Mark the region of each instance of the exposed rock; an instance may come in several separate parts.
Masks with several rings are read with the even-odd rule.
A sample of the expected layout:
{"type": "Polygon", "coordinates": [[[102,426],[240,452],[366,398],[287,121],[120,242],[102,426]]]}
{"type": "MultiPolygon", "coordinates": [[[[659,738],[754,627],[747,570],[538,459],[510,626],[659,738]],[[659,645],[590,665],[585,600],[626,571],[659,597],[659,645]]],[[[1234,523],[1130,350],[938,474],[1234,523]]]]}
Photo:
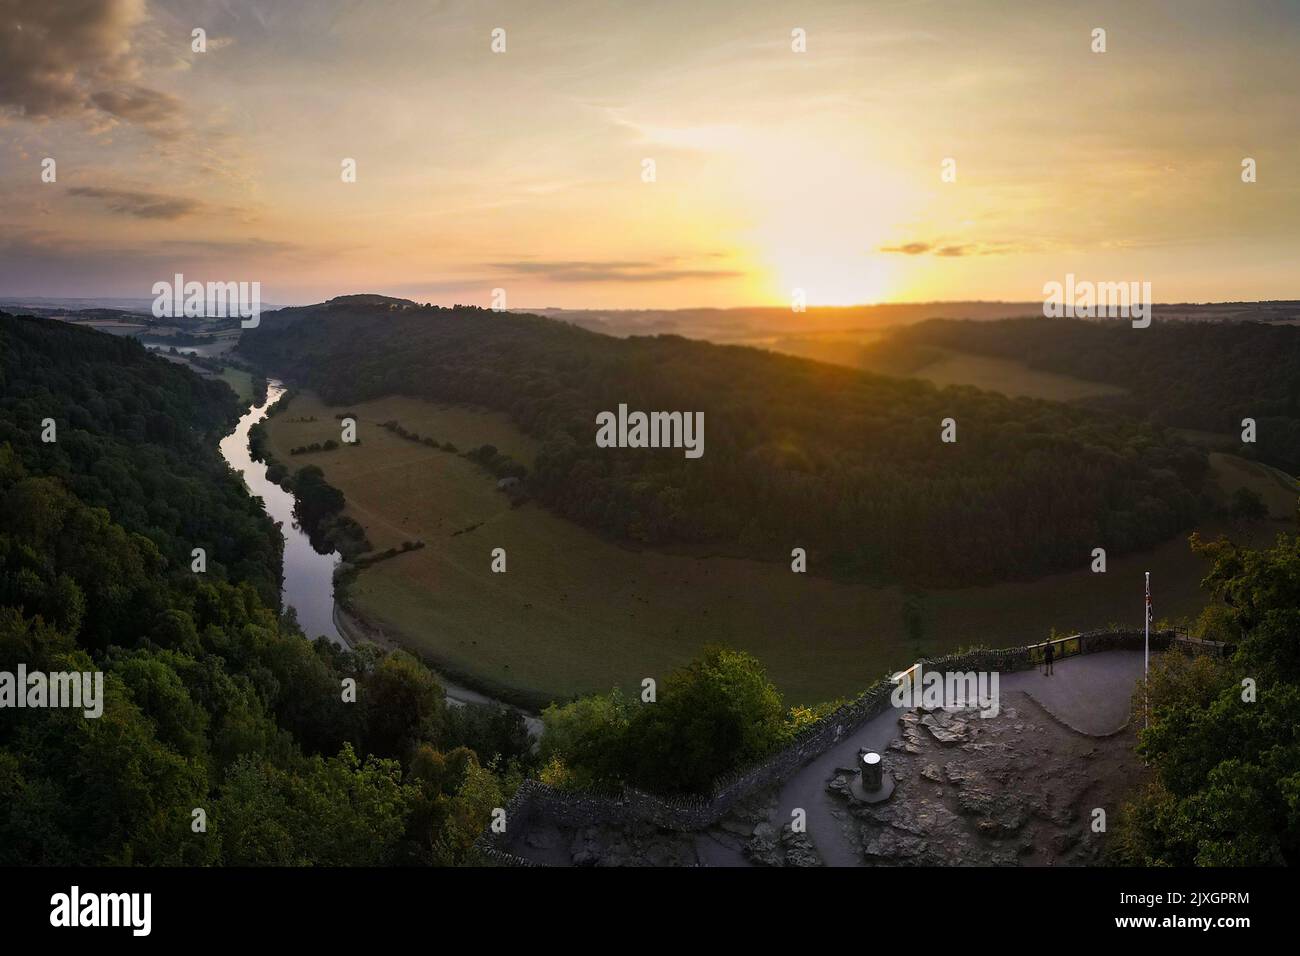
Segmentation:
{"type": "Polygon", "coordinates": [[[805,833],[795,833],[787,827],[780,840],[785,852],[785,862],[787,866],[809,867],[822,865],[822,861],[814,845],[805,833]]]}
{"type": "Polygon", "coordinates": [[[695,865],[696,861],[693,843],[689,835],[659,830],[651,825],[640,825],[623,829],[604,825],[577,828],[570,846],[570,858],[573,865],[584,866],[671,866],[695,865]]]}
{"type": "Polygon", "coordinates": [[[848,800],[852,797],[850,786],[851,781],[855,773],[844,770],[837,770],[835,774],[827,783],[826,788],[827,792],[831,793],[848,800]]]}
{"type": "Polygon", "coordinates": [[[920,837],[891,827],[872,828],[864,834],[863,853],[870,860],[894,863],[904,860],[913,860],[926,849],[926,841],[920,837]]]}
{"type": "Polygon", "coordinates": [[[778,836],[776,828],[769,822],[763,821],[756,825],[752,831],[752,837],[756,840],[766,843],[775,843],[778,836]]]}
{"type": "Polygon", "coordinates": [[[944,766],[944,774],[950,783],[960,785],[965,783],[972,778],[973,774],[972,770],[956,762],[950,762],[944,766]]]}
{"type": "Polygon", "coordinates": [[[965,721],[949,718],[945,719],[946,715],[931,713],[921,718],[921,723],[940,744],[946,747],[954,746],[966,742],[970,734],[969,726],[965,721]]]}
{"type": "Polygon", "coordinates": [[[752,838],[745,848],[746,857],[755,864],[765,866],[821,866],[822,862],[815,846],[805,833],[796,833],[788,824],[778,832],[770,823],[763,823],[756,827],[752,838]]]}

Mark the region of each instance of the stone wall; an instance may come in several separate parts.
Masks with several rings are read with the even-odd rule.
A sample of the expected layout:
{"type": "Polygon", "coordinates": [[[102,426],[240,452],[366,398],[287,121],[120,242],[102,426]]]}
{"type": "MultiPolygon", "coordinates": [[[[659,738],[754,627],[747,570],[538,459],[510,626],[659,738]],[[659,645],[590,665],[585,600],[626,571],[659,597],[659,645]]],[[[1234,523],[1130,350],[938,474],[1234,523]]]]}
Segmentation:
{"type": "MultiPolygon", "coordinates": [[[[628,787],[616,795],[558,790],[534,780],[525,781],[505,810],[508,833],[524,832],[532,821],[539,819],[564,826],[578,827],[602,824],[621,826],[647,822],[669,830],[695,831],[717,823],[739,800],[788,776],[891,706],[892,680],[886,678],[801,731],[788,746],[750,767],[741,769],[717,781],[709,794],[696,796],[662,796],[628,787]]],[[[1034,646],[1002,649],[979,649],[922,661],[926,670],[1006,672],[1034,667],[1034,646]]],[[[1143,649],[1144,633],[1132,630],[1099,630],[1070,636],[1062,641],[1077,639],[1080,654],[1123,649],[1143,649]]],[[[534,865],[507,851],[508,836],[487,831],[479,837],[478,846],[486,861],[500,865],[534,865]]],[[[1165,650],[1177,639],[1174,631],[1152,632],[1149,642],[1152,650],[1165,650]]]]}

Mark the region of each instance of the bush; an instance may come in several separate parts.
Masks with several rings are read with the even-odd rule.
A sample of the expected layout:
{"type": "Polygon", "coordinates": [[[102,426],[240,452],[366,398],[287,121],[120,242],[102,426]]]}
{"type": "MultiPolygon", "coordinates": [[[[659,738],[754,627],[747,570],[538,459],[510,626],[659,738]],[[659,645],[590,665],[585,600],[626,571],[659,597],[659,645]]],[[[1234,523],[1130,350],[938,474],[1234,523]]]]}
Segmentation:
{"type": "Polygon", "coordinates": [[[769,755],[789,741],[792,731],[780,694],[766,676],[761,664],[749,654],[715,646],[706,650],[703,656],[667,678],[656,702],[633,705],[618,691],[548,708],[543,714],[546,727],[538,757],[570,785],[591,788],[627,783],[656,792],[707,792],[720,776],[769,755]]]}

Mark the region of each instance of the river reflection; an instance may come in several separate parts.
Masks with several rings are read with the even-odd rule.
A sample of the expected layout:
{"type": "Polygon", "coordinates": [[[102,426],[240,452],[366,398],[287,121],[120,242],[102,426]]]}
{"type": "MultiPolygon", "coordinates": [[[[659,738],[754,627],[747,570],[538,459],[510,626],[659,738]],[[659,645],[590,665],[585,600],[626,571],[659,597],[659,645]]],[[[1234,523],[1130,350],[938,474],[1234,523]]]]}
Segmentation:
{"type": "Polygon", "coordinates": [[[249,432],[252,426],[266,417],[271,407],[282,398],[286,391],[280,382],[270,381],[265,404],[251,408],[240,420],[234,432],[220,442],[220,450],[227,463],[242,475],[250,493],[259,498],[270,517],[280,525],[284,539],[282,604],[287,608],[292,606],[304,633],[312,640],[322,635],[339,644],[345,644],[334,623],[333,573],[342,558],[338,553],[322,554],[317,552],[293,515],[294,500],[292,495],[268,479],[266,464],[252,459],[249,450],[249,432]]]}

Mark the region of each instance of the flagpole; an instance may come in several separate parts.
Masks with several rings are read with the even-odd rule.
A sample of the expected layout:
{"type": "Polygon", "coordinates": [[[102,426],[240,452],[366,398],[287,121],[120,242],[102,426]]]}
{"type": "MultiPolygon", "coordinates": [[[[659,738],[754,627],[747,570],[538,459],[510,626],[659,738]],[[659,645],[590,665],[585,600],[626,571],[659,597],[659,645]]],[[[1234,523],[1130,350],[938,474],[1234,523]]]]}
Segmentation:
{"type": "Polygon", "coordinates": [[[1145,574],[1144,638],[1144,696],[1146,703],[1144,710],[1145,726],[1149,726],[1149,635],[1151,616],[1150,583],[1150,574],[1148,570],[1145,574]]]}

